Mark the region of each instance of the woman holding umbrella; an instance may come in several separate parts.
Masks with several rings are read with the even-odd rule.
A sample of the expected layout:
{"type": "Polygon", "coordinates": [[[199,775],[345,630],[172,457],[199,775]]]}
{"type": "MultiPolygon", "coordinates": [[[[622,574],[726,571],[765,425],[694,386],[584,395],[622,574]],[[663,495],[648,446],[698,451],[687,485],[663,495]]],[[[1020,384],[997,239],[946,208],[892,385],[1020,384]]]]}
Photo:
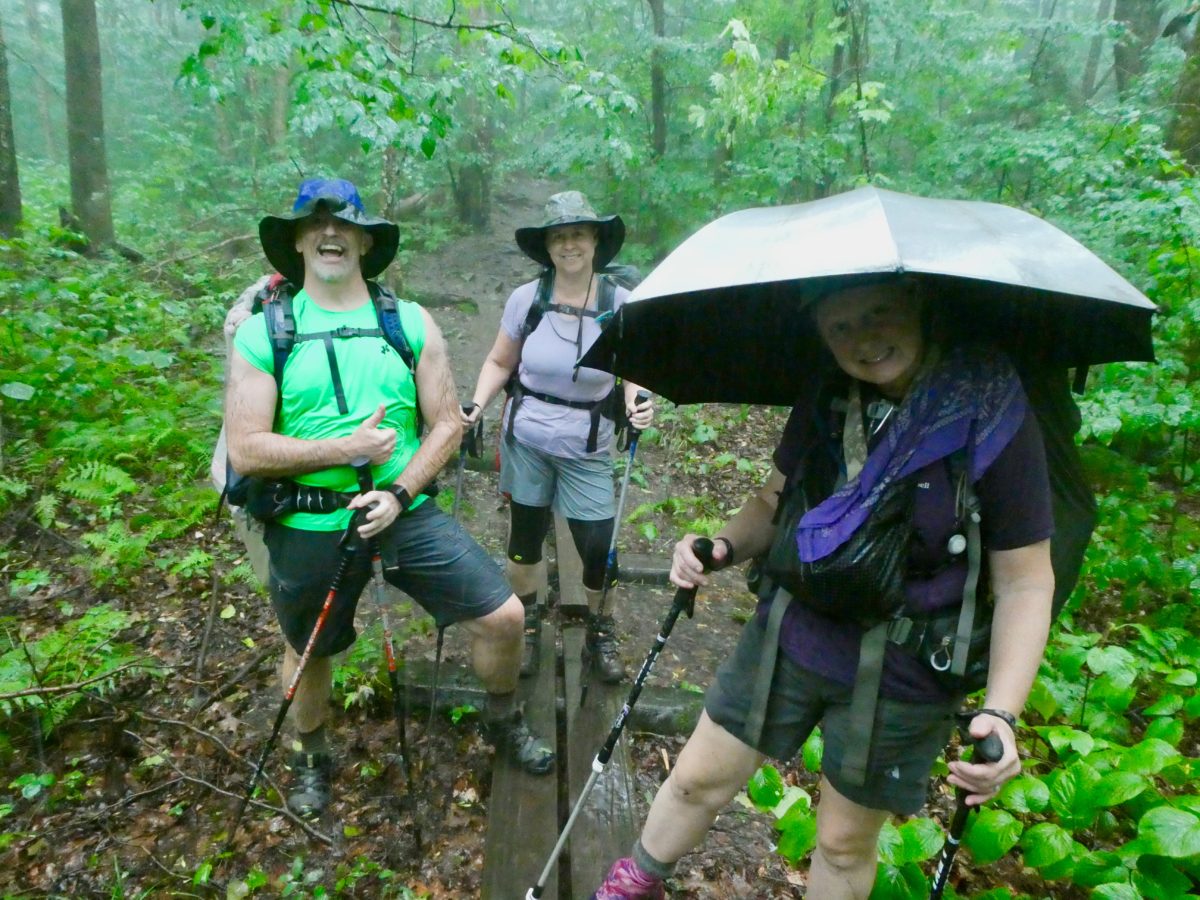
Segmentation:
{"type": "Polygon", "coordinates": [[[598,217],[582,193],[570,190],[550,197],[543,225],[516,229],[516,242],[523,252],[544,267],[541,277],[518,287],[508,298],[496,340],[481,369],[473,395],[473,408],[463,414],[464,425],[470,427],[503,388],[511,395],[503,427],[500,488],[511,496],[507,576],[526,609],[526,643],[521,675],[536,673],[539,620],[537,567],[553,509],[566,518],[583,564],[583,580],[590,611],[586,647],[599,678],[612,684],[626,674],[616,644],[614,619],[602,606],[608,549],[614,528],[614,495],[610,455],[618,404],[623,407],[632,427],[640,431],[650,424],[654,412],[650,399],[637,401],[638,386],[625,381],[618,389],[612,375],[576,364],[599,335],[608,317],[622,304],[629,293],[599,272],[614,259],[624,240],[625,228],[620,216],[598,217]]]}
{"type": "MultiPolygon", "coordinates": [[[[825,740],[817,824],[807,895],[824,900],[869,897],[875,876],[877,837],[888,817],[918,812],[925,802],[930,768],[949,736],[962,697],[907,640],[874,623],[873,617],[953,615],[979,567],[969,560],[964,537],[975,512],[994,610],[985,703],[968,724],[974,740],[996,734],[1005,749],[996,763],[952,762],[950,779],[974,806],[984,802],[1020,770],[1013,729],[1038,669],[1049,627],[1054,580],[1048,549],[1054,523],[1041,433],[1011,362],[997,351],[981,345],[945,346],[919,283],[905,276],[884,276],[819,297],[808,313],[830,357],[807,400],[793,408],[766,483],[714,537],[716,567],[764,556],[767,562],[758,611],[708,691],[701,720],[655,799],[632,855],[615,863],[594,899],[660,898],[674,863],[700,843],[719,812],[767,756],[789,760],[819,724],[825,740]]],[[[670,580],[682,588],[707,583],[689,534],[675,549],[670,580]]]]}

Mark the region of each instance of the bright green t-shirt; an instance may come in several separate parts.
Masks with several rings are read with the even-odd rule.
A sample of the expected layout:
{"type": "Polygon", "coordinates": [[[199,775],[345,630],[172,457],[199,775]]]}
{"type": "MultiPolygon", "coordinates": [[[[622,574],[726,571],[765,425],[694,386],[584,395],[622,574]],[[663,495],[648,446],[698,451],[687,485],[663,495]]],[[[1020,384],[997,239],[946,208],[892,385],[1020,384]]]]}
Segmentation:
{"type": "MultiPolygon", "coordinates": [[[[371,466],[376,485],[389,486],[400,474],[420,445],[417,430],[417,396],[414,378],[403,359],[383,337],[333,338],[332,343],[349,414],[339,413],[325,340],[297,340],[284,369],[281,401],[275,425],[276,433],[300,439],[313,440],[347,437],[383,403],[387,410],[381,426],[397,430],[396,450],[385,464],[371,466]]],[[[374,306],[370,299],[352,311],[337,312],[320,308],[303,290],[292,299],[297,336],[333,331],[339,328],[377,329],[379,325],[374,306]]],[[[234,346],[248,362],[262,371],[273,375],[274,359],[263,313],[249,318],[236,332],[234,346]]],[[[358,491],[356,474],[351,466],[340,466],[295,476],[295,482],[350,493],[358,491]]],[[[347,509],[325,514],[295,513],[281,518],[279,523],[302,530],[331,531],[345,529],[352,515],[347,509]]],[[[399,300],[398,310],[402,328],[415,357],[419,360],[425,338],[424,320],[419,305],[399,300]]],[[[414,499],[413,507],[426,499],[424,494],[414,499]]]]}

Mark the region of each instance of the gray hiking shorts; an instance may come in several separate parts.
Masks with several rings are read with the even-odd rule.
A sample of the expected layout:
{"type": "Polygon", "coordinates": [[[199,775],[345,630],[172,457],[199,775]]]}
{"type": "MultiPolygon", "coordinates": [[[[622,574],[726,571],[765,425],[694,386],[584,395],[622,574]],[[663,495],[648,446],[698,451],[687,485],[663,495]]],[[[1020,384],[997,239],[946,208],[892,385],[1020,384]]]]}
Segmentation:
{"type": "Polygon", "coordinates": [[[500,490],[509,494],[515,502],[532,507],[553,506],[553,510],[566,518],[587,521],[610,519],[614,516],[614,493],[612,461],[606,456],[580,459],[554,456],[523,444],[514,438],[503,440],[501,451],[500,490]]]}
{"type": "Polygon", "coordinates": [[[797,754],[815,727],[821,725],[824,747],[821,771],[839,793],[861,806],[902,815],[913,815],[925,805],[931,767],[949,740],[959,702],[957,698],[940,703],[912,703],[879,697],[865,785],[847,785],[840,775],[850,727],[849,714],[852,687],[834,682],[795,664],[779,650],[762,736],[756,745],[745,737],[745,725],[752,703],[765,629],[755,616],[746,624],[734,653],[722,663],[704,701],[709,718],[749,746],[770,757],[786,762],[797,754]]]}
{"type": "MultiPolygon", "coordinates": [[[[429,501],[401,516],[379,536],[386,580],[413,598],[434,618],[439,627],[484,617],[502,606],[512,593],[498,566],[458,523],[429,501]]],[[[326,532],[305,531],[271,523],[266,526],[265,537],[270,557],[270,596],[280,627],[292,648],[302,653],[327,595],[339,561],[342,531],[326,532]]],[[[361,541],[314,648],[314,656],[330,656],[350,646],[356,638],[354,616],[360,594],[371,577],[371,557],[366,543],[361,541]]]]}

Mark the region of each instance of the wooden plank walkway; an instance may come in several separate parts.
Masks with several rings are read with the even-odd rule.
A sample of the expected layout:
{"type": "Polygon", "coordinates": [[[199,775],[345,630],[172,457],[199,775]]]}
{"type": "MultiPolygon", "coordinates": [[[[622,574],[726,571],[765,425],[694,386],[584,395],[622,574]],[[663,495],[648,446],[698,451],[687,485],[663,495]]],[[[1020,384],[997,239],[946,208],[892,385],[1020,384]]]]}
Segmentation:
{"type": "MultiPolygon", "coordinates": [[[[561,594],[542,636],[542,667],[536,680],[521,689],[530,691],[525,711],[542,735],[556,734],[559,755],[555,778],[533,778],[506,764],[497,763],[494,769],[482,893],[484,900],[519,900],[536,883],[560,831],[592,771],[593,762],[629,689],[629,684],[609,686],[590,679],[587,706],[580,707],[580,664],[585,630],[586,602],[581,589],[582,567],[565,521],[556,518],[555,546],[561,594]]],[[[633,771],[624,739],[598,779],[574,827],[570,839],[542,895],[543,900],[587,900],[613,859],[627,854],[635,836],[633,771]]]]}

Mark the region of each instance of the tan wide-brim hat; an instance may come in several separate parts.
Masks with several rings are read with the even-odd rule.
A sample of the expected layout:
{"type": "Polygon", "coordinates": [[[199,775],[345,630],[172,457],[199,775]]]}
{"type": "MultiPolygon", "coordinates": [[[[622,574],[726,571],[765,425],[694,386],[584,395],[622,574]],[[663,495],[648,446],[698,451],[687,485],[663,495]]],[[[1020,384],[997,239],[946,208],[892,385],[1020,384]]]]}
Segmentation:
{"type": "Polygon", "coordinates": [[[598,236],[593,268],[598,271],[608,265],[617,255],[625,239],[625,226],[619,215],[598,216],[584,195],[576,190],[552,194],[546,205],[547,220],[541,225],[518,228],[515,233],[516,244],[525,254],[543,266],[552,268],[553,264],[546,247],[546,234],[549,229],[559,226],[582,223],[592,224],[597,228],[598,236]]]}

